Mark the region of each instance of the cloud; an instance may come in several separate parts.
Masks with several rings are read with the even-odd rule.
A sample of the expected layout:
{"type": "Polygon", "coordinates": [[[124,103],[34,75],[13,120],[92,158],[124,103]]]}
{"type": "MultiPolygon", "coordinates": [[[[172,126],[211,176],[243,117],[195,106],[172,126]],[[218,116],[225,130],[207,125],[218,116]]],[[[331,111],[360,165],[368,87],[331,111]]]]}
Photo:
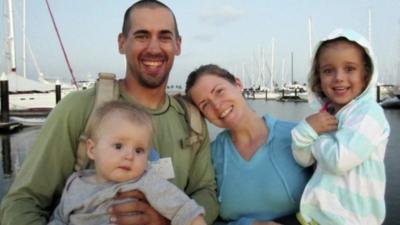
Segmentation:
{"type": "Polygon", "coordinates": [[[213,40],[214,39],[214,35],[212,34],[198,34],[194,36],[194,39],[202,42],[209,42],[213,40]]]}
{"type": "Polygon", "coordinates": [[[231,6],[226,5],[224,6],[216,7],[214,8],[205,10],[201,12],[199,18],[200,16],[201,21],[218,27],[228,24],[232,23],[240,18],[244,13],[243,11],[235,8],[231,6]]]}

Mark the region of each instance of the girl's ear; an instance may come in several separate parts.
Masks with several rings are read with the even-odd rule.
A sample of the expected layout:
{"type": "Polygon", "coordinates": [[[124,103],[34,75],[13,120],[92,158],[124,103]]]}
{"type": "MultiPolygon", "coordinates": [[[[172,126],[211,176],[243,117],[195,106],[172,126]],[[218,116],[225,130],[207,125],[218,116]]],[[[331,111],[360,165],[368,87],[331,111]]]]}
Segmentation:
{"type": "Polygon", "coordinates": [[[86,144],[87,154],[90,159],[93,160],[95,159],[94,153],[95,149],[95,144],[93,140],[89,138],[88,140],[87,138],[86,144]]]}

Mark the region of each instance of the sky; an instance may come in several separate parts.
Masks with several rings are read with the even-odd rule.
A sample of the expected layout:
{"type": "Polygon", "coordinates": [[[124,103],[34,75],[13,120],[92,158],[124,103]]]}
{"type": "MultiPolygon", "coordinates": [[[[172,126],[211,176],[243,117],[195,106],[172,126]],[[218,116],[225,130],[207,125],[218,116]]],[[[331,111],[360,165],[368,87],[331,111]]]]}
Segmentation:
{"type": "MultiPolygon", "coordinates": [[[[185,0],[163,0],[175,13],[182,38],[182,52],[175,60],[175,64],[170,74],[169,85],[184,85],[187,75],[194,69],[203,64],[214,63],[226,68],[239,77],[247,87],[252,84],[269,85],[271,73],[274,81],[279,84],[288,83],[293,80],[301,83],[305,83],[310,63],[310,38],[313,46],[320,40],[336,28],[350,28],[368,37],[370,31],[372,45],[379,62],[380,82],[400,84],[400,0],[185,0]],[[370,30],[368,25],[371,17],[370,30]]],[[[124,57],[118,53],[117,36],[121,29],[124,11],[135,1],[121,0],[48,0],[60,33],[62,41],[74,73],[78,80],[95,79],[98,72],[113,72],[120,78],[124,77],[125,66],[124,57]]],[[[33,54],[27,49],[27,77],[37,79],[39,70],[48,78],[70,81],[70,75],[47,8],[45,0],[27,0],[26,5],[26,36],[33,54]],[[36,60],[39,69],[36,69],[32,54],[36,60]]],[[[22,74],[22,31],[22,0],[13,0],[17,66],[17,73],[22,74]]],[[[0,30],[1,48],[0,72],[7,71],[4,50],[5,28],[0,30]]],[[[0,23],[4,28],[5,20],[1,16],[0,23]]],[[[1,5],[2,13],[5,6],[1,5]]]]}

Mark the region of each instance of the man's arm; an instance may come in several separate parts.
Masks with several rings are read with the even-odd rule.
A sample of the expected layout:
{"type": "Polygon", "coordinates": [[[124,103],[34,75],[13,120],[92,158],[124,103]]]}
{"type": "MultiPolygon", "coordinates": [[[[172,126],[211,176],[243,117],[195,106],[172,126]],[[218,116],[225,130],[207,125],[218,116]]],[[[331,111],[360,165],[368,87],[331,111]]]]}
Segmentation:
{"type": "Polygon", "coordinates": [[[204,126],[203,133],[204,139],[199,148],[193,161],[192,169],[191,169],[189,177],[189,182],[185,191],[188,195],[196,201],[199,205],[203,206],[206,212],[204,217],[208,224],[212,224],[218,216],[219,212],[219,205],[217,200],[216,189],[216,182],[213,167],[211,161],[210,142],[207,127],[203,119],[204,126]]]}
{"type": "Polygon", "coordinates": [[[83,101],[85,98],[79,93],[73,93],[64,98],[51,112],[41,130],[33,146],[28,152],[21,169],[18,173],[8,193],[4,198],[1,205],[0,217],[2,225],[37,225],[46,224],[51,213],[57,203],[58,198],[60,197],[66,180],[73,171],[78,138],[83,129],[90,112],[91,111],[87,109],[92,107],[92,102],[83,101]]]}

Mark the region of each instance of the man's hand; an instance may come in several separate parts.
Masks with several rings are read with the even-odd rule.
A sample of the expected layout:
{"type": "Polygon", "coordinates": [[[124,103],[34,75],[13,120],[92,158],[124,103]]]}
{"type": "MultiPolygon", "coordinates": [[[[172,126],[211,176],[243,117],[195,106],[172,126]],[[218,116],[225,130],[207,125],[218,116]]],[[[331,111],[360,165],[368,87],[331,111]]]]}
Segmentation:
{"type": "Polygon", "coordinates": [[[251,225],[281,225],[283,224],[279,223],[272,221],[256,221],[251,225]]]}
{"type": "Polygon", "coordinates": [[[167,225],[171,222],[165,218],[154,209],[148,202],[144,194],[136,189],[132,191],[124,192],[118,194],[115,199],[120,200],[130,198],[138,200],[136,201],[130,201],[123,203],[115,204],[111,206],[109,210],[110,216],[110,220],[113,224],[124,225],[167,225]]]}
{"type": "Polygon", "coordinates": [[[311,115],[306,118],[307,123],[319,134],[326,132],[334,131],[337,130],[337,121],[335,117],[329,113],[325,111],[323,112],[316,113],[311,115]]]}

